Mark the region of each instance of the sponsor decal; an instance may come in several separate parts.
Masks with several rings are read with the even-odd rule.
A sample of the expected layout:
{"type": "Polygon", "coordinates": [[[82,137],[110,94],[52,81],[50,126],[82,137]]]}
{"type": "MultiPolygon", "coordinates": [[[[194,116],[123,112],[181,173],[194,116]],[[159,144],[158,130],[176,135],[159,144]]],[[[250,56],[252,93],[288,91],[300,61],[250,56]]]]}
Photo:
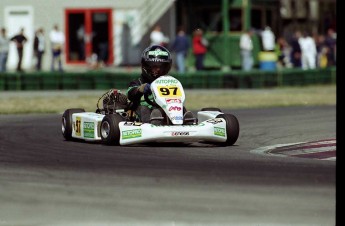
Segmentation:
{"type": "Polygon", "coordinates": [[[183,120],[183,117],[181,116],[175,116],[170,119],[174,120],[183,120]]]}
{"type": "Polygon", "coordinates": [[[144,123],[140,122],[127,122],[127,120],[124,124],[124,126],[140,126],[144,123]]]}
{"type": "Polygon", "coordinates": [[[171,106],[169,109],[169,111],[180,111],[183,109],[181,107],[177,106],[171,106]]]}
{"type": "Polygon", "coordinates": [[[189,136],[190,135],[189,132],[172,132],[172,134],[170,135],[175,136],[189,136]]]}
{"type": "Polygon", "coordinates": [[[182,103],[181,99],[166,99],[166,103],[168,104],[177,103],[182,103]]]}
{"type": "Polygon", "coordinates": [[[215,119],[210,119],[206,121],[206,122],[214,124],[217,124],[223,122],[223,120],[219,118],[213,118],[215,119]]]}
{"type": "Polygon", "coordinates": [[[130,139],[137,138],[142,136],[142,130],[140,129],[134,129],[132,130],[122,131],[122,139],[130,139]]]}
{"type": "Polygon", "coordinates": [[[214,135],[219,136],[225,137],[225,129],[223,128],[218,127],[214,127],[214,135]]]}
{"type": "Polygon", "coordinates": [[[84,137],[87,138],[94,138],[94,123],[92,122],[84,122],[83,125],[84,133],[84,137]]]}
{"type": "Polygon", "coordinates": [[[171,79],[163,79],[155,80],[155,82],[153,83],[158,84],[177,84],[178,82],[179,81],[173,78],[171,79]]]}
{"type": "Polygon", "coordinates": [[[76,117],[76,122],[75,120],[74,128],[76,136],[81,136],[81,117],[76,117]]]}
{"type": "Polygon", "coordinates": [[[149,50],[148,55],[159,56],[168,56],[169,55],[168,52],[160,50],[161,49],[155,49],[157,50],[150,51],[149,50]]]}

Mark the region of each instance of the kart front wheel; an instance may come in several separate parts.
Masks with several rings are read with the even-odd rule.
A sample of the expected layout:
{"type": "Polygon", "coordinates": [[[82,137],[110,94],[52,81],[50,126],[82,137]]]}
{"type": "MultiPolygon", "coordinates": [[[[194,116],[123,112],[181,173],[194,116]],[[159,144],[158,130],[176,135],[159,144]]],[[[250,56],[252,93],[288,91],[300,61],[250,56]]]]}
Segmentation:
{"type": "Polygon", "coordinates": [[[239,132],[240,130],[239,126],[239,122],[237,118],[234,115],[230,114],[221,114],[216,117],[217,118],[221,118],[225,119],[226,123],[226,127],[227,139],[225,143],[227,145],[233,145],[237,140],[239,136],[239,132]]]}
{"type": "Polygon", "coordinates": [[[106,115],[103,119],[101,123],[100,130],[101,139],[104,144],[109,145],[119,145],[120,135],[119,123],[122,121],[124,121],[123,117],[117,114],[112,114],[110,115],[106,115]]]}
{"type": "Polygon", "coordinates": [[[65,111],[62,116],[62,133],[65,139],[68,140],[72,140],[72,135],[73,125],[72,116],[74,113],[78,113],[85,112],[85,110],[81,108],[72,108],[74,109],[69,109],[65,110],[65,111]]]}

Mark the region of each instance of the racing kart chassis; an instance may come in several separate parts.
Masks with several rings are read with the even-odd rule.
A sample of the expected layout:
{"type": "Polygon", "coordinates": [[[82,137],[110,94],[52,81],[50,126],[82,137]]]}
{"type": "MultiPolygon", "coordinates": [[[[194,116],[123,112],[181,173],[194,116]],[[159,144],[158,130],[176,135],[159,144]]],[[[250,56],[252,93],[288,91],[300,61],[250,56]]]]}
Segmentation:
{"type": "MultiPolygon", "coordinates": [[[[170,76],[161,76],[151,84],[151,89],[154,101],[151,104],[161,108],[164,116],[164,123],[161,125],[156,125],[149,123],[144,123],[139,120],[133,114],[134,110],[125,95],[118,90],[112,90],[103,95],[99,100],[97,104],[97,110],[94,112],[86,112],[81,108],[73,108],[65,110],[62,116],[62,134],[66,140],[74,140],[78,139],[88,141],[99,141],[104,144],[109,145],[127,145],[157,142],[207,142],[228,145],[233,145],[237,140],[239,136],[239,123],[236,117],[232,114],[223,113],[219,108],[210,107],[204,108],[197,112],[197,117],[193,119],[192,123],[185,120],[183,114],[185,110],[184,105],[185,95],[181,83],[176,79],[170,76]],[[100,100],[103,100],[103,108],[98,107],[100,100]]],[[[148,100],[147,94],[144,99],[148,100]]]]}

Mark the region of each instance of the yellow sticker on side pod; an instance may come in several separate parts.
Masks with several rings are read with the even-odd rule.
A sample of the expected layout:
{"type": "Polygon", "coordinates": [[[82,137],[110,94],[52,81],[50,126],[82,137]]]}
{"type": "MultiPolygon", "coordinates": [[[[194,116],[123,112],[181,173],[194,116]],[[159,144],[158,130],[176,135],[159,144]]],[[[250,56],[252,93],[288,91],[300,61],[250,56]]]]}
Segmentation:
{"type": "Polygon", "coordinates": [[[81,136],[81,117],[76,117],[75,128],[75,132],[76,136],[81,136]]]}

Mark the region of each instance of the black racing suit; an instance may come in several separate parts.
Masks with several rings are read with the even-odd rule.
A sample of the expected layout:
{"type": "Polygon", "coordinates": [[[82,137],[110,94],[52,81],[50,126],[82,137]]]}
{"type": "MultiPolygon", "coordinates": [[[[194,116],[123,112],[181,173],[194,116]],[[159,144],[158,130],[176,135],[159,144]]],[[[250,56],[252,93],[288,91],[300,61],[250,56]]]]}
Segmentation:
{"type": "MultiPolygon", "coordinates": [[[[146,83],[151,84],[147,81],[141,76],[140,78],[135,79],[129,83],[129,86],[127,90],[127,95],[128,99],[132,102],[133,105],[132,105],[135,110],[135,112],[141,122],[149,122],[150,120],[150,114],[153,108],[153,106],[146,102],[144,98],[144,93],[139,90],[141,90],[141,86],[146,83]]],[[[149,100],[153,100],[153,97],[151,93],[149,96],[149,100]]]]}

